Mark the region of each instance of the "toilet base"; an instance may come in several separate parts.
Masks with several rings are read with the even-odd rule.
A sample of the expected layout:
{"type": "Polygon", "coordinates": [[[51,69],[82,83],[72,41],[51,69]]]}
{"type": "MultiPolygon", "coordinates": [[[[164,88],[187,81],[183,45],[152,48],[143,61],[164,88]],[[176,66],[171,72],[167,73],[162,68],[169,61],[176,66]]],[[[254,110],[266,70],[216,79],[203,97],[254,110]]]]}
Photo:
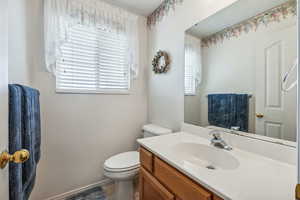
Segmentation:
{"type": "Polygon", "coordinates": [[[115,182],[116,186],[115,191],[115,200],[133,200],[134,198],[134,193],[133,180],[126,180],[122,181],[117,181],[115,182]]]}

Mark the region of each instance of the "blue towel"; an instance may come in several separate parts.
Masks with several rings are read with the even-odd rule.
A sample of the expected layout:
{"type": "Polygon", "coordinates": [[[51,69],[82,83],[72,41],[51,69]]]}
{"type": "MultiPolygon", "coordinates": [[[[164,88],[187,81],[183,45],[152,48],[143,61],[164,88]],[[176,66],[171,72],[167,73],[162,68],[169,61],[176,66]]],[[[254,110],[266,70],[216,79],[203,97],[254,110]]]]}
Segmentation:
{"type": "Polygon", "coordinates": [[[209,94],[208,97],[208,120],[210,124],[216,126],[230,129],[232,126],[240,127],[240,130],[243,131],[248,132],[249,104],[249,98],[247,94],[209,94]]]}
{"type": "Polygon", "coordinates": [[[21,149],[26,149],[30,152],[30,156],[29,160],[22,164],[9,163],[9,190],[10,200],[28,200],[35,183],[37,165],[40,159],[41,132],[40,117],[39,91],[28,87],[14,84],[15,85],[9,85],[9,152],[12,154],[21,149]]]}

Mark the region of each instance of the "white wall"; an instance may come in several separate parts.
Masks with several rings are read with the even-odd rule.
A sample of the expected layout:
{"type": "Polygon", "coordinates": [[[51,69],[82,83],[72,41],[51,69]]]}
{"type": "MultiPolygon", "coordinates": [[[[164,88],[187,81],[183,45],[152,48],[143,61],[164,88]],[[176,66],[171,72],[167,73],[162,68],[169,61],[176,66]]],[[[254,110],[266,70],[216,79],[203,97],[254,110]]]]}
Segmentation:
{"type": "Polygon", "coordinates": [[[184,120],[184,81],[183,77],[184,71],[184,32],[194,24],[215,13],[221,9],[237,1],[238,0],[186,0],[180,5],[176,6],[175,12],[171,11],[165,18],[150,31],[150,38],[149,47],[150,45],[149,72],[150,70],[150,65],[152,57],[155,55],[156,51],[160,49],[169,52],[171,59],[171,70],[166,74],[156,75],[152,72],[150,72],[149,85],[149,119],[153,122],[176,130],[180,130],[180,125],[184,120]]]}
{"type": "Polygon", "coordinates": [[[147,86],[145,65],[147,56],[147,31],[144,18],[140,18],[141,52],[141,68],[139,78],[135,81],[130,95],[99,95],[55,94],[55,77],[45,71],[43,55],[43,20],[42,13],[43,9],[41,0],[10,0],[11,5],[10,10],[11,14],[10,23],[10,63],[9,77],[12,82],[28,83],[33,87],[37,88],[41,91],[42,129],[42,157],[38,168],[37,181],[31,200],[40,200],[78,188],[98,181],[103,179],[103,162],[109,157],[117,153],[136,149],[136,138],[140,136],[142,127],[147,121],[147,86]]]}
{"type": "MultiPolygon", "coordinates": [[[[8,18],[8,0],[2,0],[0,3],[0,28],[1,26],[0,33],[0,120],[0,152],[8,149],[8,89],[7,85],[8,81],[8,18]]],[[[0,199],[8,199],[8,172],[8,166],[7,168],[1,170],[0,175],[0,199]]]]}
{"type": "Polygon", "coordinates": [[[10,76],[9,81],[11,83],[17,82],[23,84],[30,84],[30,72],[29,70],[33,63],[32,64],[33,59],[32,58],[33,54],[30,50],[31,45],[29,42],[28,38],[31,33],[31,30],[27,28],[31,22],[30,22],[28,17],[23,17],[27,15],[28,9],[29,4],[25,1],[10,0],[9,3],[9,48],[9,72],[10,76]]]}
{"type": "Polygon", "coordinates": [[[189,95],[184,97],[184,122],[190,124],[197,125],[201,126],[201,121],[202,123],[201,116],[201,96],[199,92],[198,92],[194,95],[189,95]]]}

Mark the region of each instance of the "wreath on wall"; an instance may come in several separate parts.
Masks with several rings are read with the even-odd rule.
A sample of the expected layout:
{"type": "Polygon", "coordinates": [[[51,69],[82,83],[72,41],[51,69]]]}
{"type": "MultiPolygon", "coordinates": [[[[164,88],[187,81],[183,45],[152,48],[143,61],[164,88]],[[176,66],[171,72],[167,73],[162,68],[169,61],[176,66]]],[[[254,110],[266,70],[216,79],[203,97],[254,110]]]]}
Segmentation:
{"type": "Polygon", "coordinates": [[[170,61],[168,53],[167,53],[163,51],[159,50],[153,59],[152,63],[153,69],[153,71],[157,74],[165,73],[168,72],[169,69],[170,61]]]}

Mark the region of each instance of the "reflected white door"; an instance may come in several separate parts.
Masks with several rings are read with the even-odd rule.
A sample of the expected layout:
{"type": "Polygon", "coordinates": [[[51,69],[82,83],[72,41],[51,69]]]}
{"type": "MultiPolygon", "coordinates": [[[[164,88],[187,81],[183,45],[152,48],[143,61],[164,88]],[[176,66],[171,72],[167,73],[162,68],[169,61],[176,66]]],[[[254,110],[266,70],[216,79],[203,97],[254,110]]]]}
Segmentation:
{"type": "MultiPolygon", "coordinates": [[[[281,81],[283,76],[292,65],[297,57],[297,30],[296,26],[291,26],[283,30],[271,33],[267,38],[259,38],[256,51],[256,128],[256,133],[270,137],[296,141],[296,121],[297,97],[296,88],[287,93],[281,91],[281,81]]],[[[294,72],[295,76],[291,79],[296,79],[296,72],[294,72]]]]}
{"type": "MultiPolygon", "coordinates": [[[[8,28],[8,19],[7,15],[8,5],[8,0],[0,0],[0,28],[1,26],[0,33],[0,152],[8,149],[8,84],[8,28]]],[[[9,200],[8,193],[8,168],[0,171],[0,200],[9,200]]]]}

